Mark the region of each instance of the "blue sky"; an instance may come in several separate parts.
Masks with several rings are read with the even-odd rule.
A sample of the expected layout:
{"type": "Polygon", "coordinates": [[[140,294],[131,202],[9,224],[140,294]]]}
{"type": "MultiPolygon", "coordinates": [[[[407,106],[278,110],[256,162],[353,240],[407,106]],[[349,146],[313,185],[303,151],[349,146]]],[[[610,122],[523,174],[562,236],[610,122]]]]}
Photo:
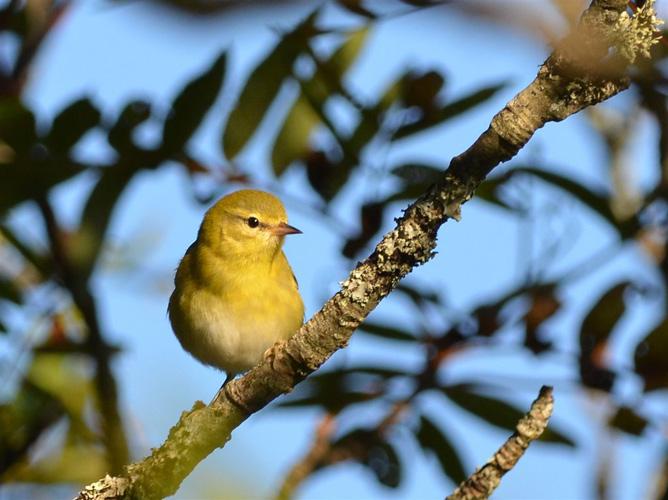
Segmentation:
{"type": "MultiPolygon", "coordinates": [[[[225,91],[192,145],[200,156],[215,165],[222,162],[219,144],[221,117],[228,109],[246,74],[276,39],[273,29],[291,26],[312,7],[304,3],[289,10],[266,6],[227,18],[193,20],[146,2],[134,1],[121,6],[100,0],[78,1],[49,39],[34,68],[25,99],[47,117],[84,92],[111,115],[131,98],[146,97],[164,111],[186,80],[203,68],[225,47],[232,51],[225,91]]],[[[172,271],[195,235],[205,208],[193,200],[188,178],[177,166],[173,165],[136,177],[115,214],[111,230],[112,239],[120,244],[136,242],[139,233],[149,232],[137,271],[101,272],[94,281],[102,318],[110,338],[126,348],[115,367],[136,459],[161,442],[182,410],[189,408],[196,399],[209,400],[223,380],[220,373],[200,365],[181,350],[173,335],[165,314],[172,271]]],[[[449,158],[467,148],[512,95],[530,82],[548,50],[534,39],[490,24],[479,23],[454,11],[427,11],[379,23],[372,28],[367,47],[348,77],[350,88],[364,98],[372,98],[387,81],[408,66],[441,69],[447,76],[446,96],[453,97],[490,83],[509,81],[507,90],[472,112],[389,152],[385,162],[421,159],[446,166],[449,158]]],[[[542,383],[555,383],[557,402],[555,420],[581,444],[576,451],[536,444],[500,487],[496,498],[592,498],[591,470],[601,442],[590,431],[600,409],[563,381],[574,378],[561,361],[531,358],[508,351],[494,355],[473,351],[461,356],[445,370],[451,378],[523,372],[528,380],[507,398],[527,408],[542,383]]],[[[442,292],[459,308],[478,302],[522,278],[519,262],[525,260],[520,222],[476,200],[465,206],[461,223],[449,222],[439,233],[438,257],[413,273],[410,279],[442,292]]],[[[317,418],[316,412],[263,412],[241,425],[226,448],[213,454],[186,480],[176,498],[215,496],[216,488],[235,486],[239,497],[264,497],[272,493],[289,467],[307,450],[317,418]]],[[[337,287],[351,266],[339,256],[340,239],[328,225],[303,206],[315,200],[300,170],[288,172],[280,186],[292,223],[305,233],[287,240],[285,250],[299,280],[309,317],[337,287]]],[[[542,129],[515,162],[538,160],[600,187],[607,178],[601,147],[581,116],[542,129]]],[[[657,279],[633,248],[569,291],[570,307],[552,325],[556,336],[573,329],[574,319],[596,298],[596,290],[631,271],[652,283],[657,279]]],[[[507,435],[426,397],[418,403],[456,432],[457,443],[467,447],[467,466],[483,464],[507,435]]],[[[388,493],[357,465],[334,466],[305,484],[300,498],[386,498],[388,493]]],[[[417,448],[409,451],[416,456],[397,495],[404,498],[440,498],[453,487],[441,475],[435,460],[425,459],[417,448]]],[[[554,271],[568,268],[615,240],[606,228],[574,207],[572,224],[582,225],[570,250],[554,264],[554,271]]],[[[380,351],[364,338],[355,337],[349,348],[336,354],[328,364],[332,366],[376,356],[389,363],[415,363],[419,353],[400,353],[390,344],[380,351]]],[[[54,198],[59,216],[73,224],[91,181],[83,177],[59,188],[54,198]]],[[[355,226],[355,211],[350,208],[374,193],[374,179],[357,176],[335,205],[336,217],[355,226]]],[[[261,133],[239,160],[268,185],[272,182],[267,166],[270,126],[261,133]]],[[[627,460],[650,461],[660,446],[620,437],[613,445],[627,460]]],[[[613,498],[630,498],[644,492],[640,476],[619,463],[621,478],[613,498]]],[[[376,319],[410,322],[398,298],[390,298],[373,313],[376,319]]],[[[638,303],[633,308],[627,327],[639,330],[656,319],[652,304],[638,303]]],[[[103,158],[108,153],[93,136],[80,153],[103,158]]],[[[641,167],[655,159],[649,154],[639,155],[638,181],[651,182],[650,169],[641,167]]],[[[355,20],[330,10],[328,20],[337,26],[355,26],[355,20]]],[[[384,222],[388,228],[401,207],[384,222]]],[[[637,144],[636,151],[650,151],[646,144],[637,144]]],[[[144,130],[147,141],[156,130],[144,130]]],[[[624,106],[623,95],[613,105],[624,106]]]]}

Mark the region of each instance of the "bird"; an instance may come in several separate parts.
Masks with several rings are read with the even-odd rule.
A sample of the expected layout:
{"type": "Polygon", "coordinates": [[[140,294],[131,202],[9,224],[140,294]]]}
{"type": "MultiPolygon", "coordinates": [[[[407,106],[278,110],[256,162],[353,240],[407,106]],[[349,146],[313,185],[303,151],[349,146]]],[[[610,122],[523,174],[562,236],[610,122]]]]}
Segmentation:
{"type": "Polygon", "coordinates": [[[285,236],[302,232],[288,223],[286,209],[276,196],[260,190],[243,189],[222,197],[205,214],[194,243],[188,248],[175,273],[174,288],[169,300],[168,314],[172,328],[182,347],[200,362],[227,372],[226,383],[238,374],[247,371],[258,363],[266,350],[278,341],[290,338],[303,325],[304,307],[295,276],[282,249],[285,236]]]}

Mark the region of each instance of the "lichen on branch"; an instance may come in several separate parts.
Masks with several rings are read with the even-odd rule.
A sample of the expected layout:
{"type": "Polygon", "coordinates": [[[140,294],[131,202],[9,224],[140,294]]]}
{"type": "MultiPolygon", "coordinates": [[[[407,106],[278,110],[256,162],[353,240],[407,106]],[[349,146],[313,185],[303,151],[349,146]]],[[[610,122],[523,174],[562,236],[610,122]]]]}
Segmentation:
{"type": "MultiPolygon", "coordinates": [[[[367,259],[357,265],[339,290],[301,329],[294,337],[271,348],[263,361],[244,376],[225,385],[209,405],[196,405],[190,412],[184,412],[165,442],[147,458],[126,468],[127,489],[112,496],[85,496],[83,491],[80,498],[158,498],[173,494],[184,479],[199,462],[230,439],[231,432],[249,416],[292,388],[326,361],[333,353],[347,345],[354,330],[406,274],[432,257],[439,228],[450,218],[459,219],[462,205],[473,196],[476,189],[494,167],[516,155],[537,130],[549,122],[559,121],[589,106],[600,102],[627,88],[630,83],[625,72],[631,60],[627,57],[611,57],[611,51],[621,53],[619,30],[627,4],[626,0],[594,0],[582,16],[579,25],[554,51],[540,68],[535,79],[512,99],[493,119],[488,129],[465,151],[452,159],[441,180],[409,206],[367,259]]],[[[104,478],[96,484],[96,491],[106,491],[101,483],[114,481],[118,478],[104,478]]],[[[631,24],[627,29],[646,29],[647,23],[631,24]]],[[[644,34],[639,34],[637,40],[648,40],[644,34]]],[[[638,48],[637,53],[644,54],[646,49],[638,48]]]]}

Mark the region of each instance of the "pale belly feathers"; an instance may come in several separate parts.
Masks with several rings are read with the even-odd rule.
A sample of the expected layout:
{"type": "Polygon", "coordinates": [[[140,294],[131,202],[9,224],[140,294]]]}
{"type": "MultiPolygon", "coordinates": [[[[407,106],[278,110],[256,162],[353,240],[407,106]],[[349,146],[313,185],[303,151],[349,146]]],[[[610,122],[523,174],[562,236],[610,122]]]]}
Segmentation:
{"type": "Polygon", "coordinates": [[[285,286],[274,286],[266,290],[253,289],[252,293],[244,294],[244,290],[236,291],[244,299],[236,302],[234,314],[223,296],[217,295],[206,289],[196,288],[186,292],[174,293],[170,300],[169,314],[177,337],[184,348],[200,361],[223,370],[231,375],[248,370],[254,366],[261,360],[263,353],[277,341],[288,339],[299,329],[303,321],[303,306],[296,284],[290,283],[285,286]]]}

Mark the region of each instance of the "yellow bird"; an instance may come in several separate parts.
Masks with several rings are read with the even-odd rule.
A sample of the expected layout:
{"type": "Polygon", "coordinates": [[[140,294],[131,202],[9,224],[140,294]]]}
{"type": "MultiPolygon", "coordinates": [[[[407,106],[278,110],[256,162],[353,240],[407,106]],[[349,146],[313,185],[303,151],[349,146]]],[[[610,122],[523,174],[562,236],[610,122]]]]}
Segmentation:
{"type": "Polygon", "coordinates": [[[277,341],[290,338],[303,324],[304,308],[295,277],[282,250],[284,236],[302,232],[287,224],[286,210],[279,199],[268,193],[255,190],[241,190],[223,197],[207,211],[200,227],[196,241],[189,247],[176,272],[175,289],[170,298],[168,312],[172,327],[183,348],[203,363],[224,370],[228,380],[238,373],[248,370],[260,361],[264,352],[277,341]]]}

